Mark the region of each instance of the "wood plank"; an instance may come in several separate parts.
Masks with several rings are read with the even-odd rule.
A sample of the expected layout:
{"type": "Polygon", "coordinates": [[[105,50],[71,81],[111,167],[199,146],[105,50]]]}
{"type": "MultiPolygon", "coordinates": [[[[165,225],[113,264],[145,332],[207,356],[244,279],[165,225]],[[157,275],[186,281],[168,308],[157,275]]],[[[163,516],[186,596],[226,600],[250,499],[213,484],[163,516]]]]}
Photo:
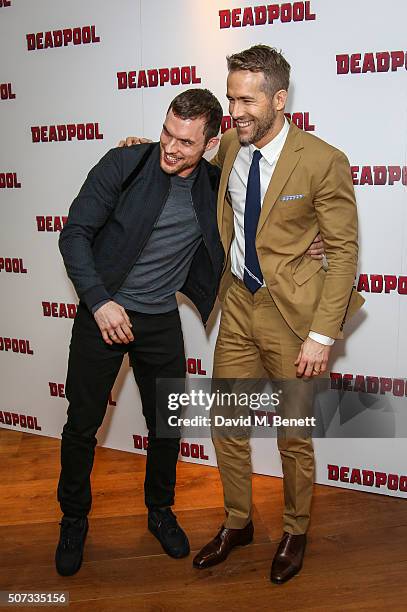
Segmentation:
{"type": "MultiPolygon", "coordinates": [[[[266,541],[235,550],[225,563],[203,571],[194,570],[191,566],[191,559],[172,560],[160,551],[144,550],[148,554],[123,558],[113,558],[105,553],[104,559],[94,555],[94,560],[88,560],[87,555],[81,572],[68,580],[78,599],[91,596],[106,597],[112,589],[120,588],[123,595],[154,592],[158,589],[164,591],[206,584],[218,585],[267,579],[270,565],[277,544],[266,541]],[[157,574],[161,578],[157,585],[157,574]]],[[[403,536],[407,530],[405,526],[394,528],[390,539],[387,529],[376,530],[373,542],[368,524],[363,532],[347,534],[340,539],[323,537],[310,539],[303,569],[296,582],[306,583],[313,587],[322,588],[328,579],[335,577],[335,584],[364,580],[377,579],[377,567],[382,567],[386,558],[391,559],[391,568],[399,568],[401,577],[407,563],[407,553],[403,536]]],[[[21,568],[2,567],[2,588],[53,590],[57,590],[66,579],[57,576],[51,562],[40,566],[35,563],[28,565],[22,573],[21,568]]],[[[294,581],[286,586],[293,585],[294,581]]]]}
{"type": "MultiPolygon", "coordinates": [[[[166,612],[194,612],[198,609],[204,612],[211,612],[216,609],[243,611],[249,610],[287,612],[361,612],[378,611],[383,612],[389,604],[387,577],[390,581],[399,581],[400,573],[391,570],[378,582],[373,580],[365,584],[336,585],[334,589],[328,586],[316,591],[300,582],[300,576],[296,577],[290,582],[284,585],[274,585],[269,582],[236,584],[222,586],[221,590],[197,588],[192,592],[182,590],[170,591],[163,593],[150,593],[132,597],[112,597],[107,599],[76,601],[71,602],[70,608],[76,612],[87,612],[90,606],[99,612],[132,611],[148,612],[162,610],[166,612]],[[371,599],[367,600],[365,588],[369,590],[371,599]],[[293,585],[298,586],[294,594],[293,585]]],[[[399,599],[394,598],[391,608],[392,612],[405,612],[406,608],[404,601],[407,594],[406,588],[402,586],[399,599]]]]}
{"type": "Polygon", "coordinates": [[[18,451],[20,447],[23,434],[8,429],[0,428],[0,456],[2,461],[10,457],[16,457],[18,451]]]}
{"type": "MultiPolygon", "coordinates": [[[[202,590],[222,592],[228,587],[256,585],[256,591],[264,588],[273,589],[276,595],[295,602],[301,601],[304,606],[321,601],[338,603],[345,593],[349,596],[348,603],[354,603],[353,595],[361,589],[371,598],[373,594],[390,595],[389,582],[399,585],[397,598],[407,593],[404,577],[407,567],[404,550],[392,551],[393,562],[390,566],[383,563],[383,550],[370,551],[368,561],[365,552],[347,553],[343,558],[338,572],[338,562],[324,554],[309,551],[303,571],[292,581],[276,589],[269,582],[270,561],[275,548],[271,543],[253,545],[234,551],[224,564],[202,571],[191,568],[191,558],[175,560],[163,555],[85,562],[80,572],[69,579],[58,576],[52,565],[26,567],[23,573],[20,568],[2,571],[2,590],[33,590],[48,591],[69,589],[71,601],[120,597],[143,598],[150,594],[162,594],[165,601],[169,591],[184,591],[189,593],[189,599],[197,602],[196,591],[202,590]]],[[[327,546],[327,552],[332,552],[332,547],[327,546]]]]}
{"type": "Polygon", "coordinates": [[[217,470],[206,466],[179,463],[176,511],[179,520],[189,536],[192,550],[189,558],[178,560],[170,559],[147,529],[143,493],[145,456],[98,448],[93,480],[94,501],[83,567],[77,575],[65,579],[56,574],[53,559],[59,532],[58,522],[60,515],[55,493],[59,470],[59,440],[0,429],[0,452],[3,470],[0,485],[0,589],[5,590],[69,590],[72,610],[88,611],[141,610],[211,611],[215,608],[230,610],[265,610],[319,612],[405,610],[407,597],[407,517],[405,500],[354,491],[321,486],[315,487],[309,542],[302,572],[287,584],[279,586],[269,583],[270,565],[281,535],[283,502],[281,479],[259,476],[253,477],[255,537],[254,544],[234,551],[224,564],[202,571],[192,568],[193,554],[215,535],[224,518],[222,491],[217,470]]]}
{"type": "MultiPolygon", "coordinates": [[[[89,562],[134,557],[143,557],[163,554],[161,546],[154,536],[147,530],[147,510],[143,515],[101,518],[91,518],[85,551],[85,560],[89,562]]],[[[31,565],[38,566],[53,563],[55,549],[59,536],[59,523],[51,522],[49,523],[33,523],[0,527],[0,539],[2,546],[0,553],[0,572],[5,569],[31,565]],[[9,550],[13,551],[11,556],[9,550]]],[[[189,536],[191,549],[196,551],[203,547],[218,531],[224,518],[224,508],[213,508],[188,511],[176,511],[178,521],[189,536]]],[[[265,525],[254,510],[254,518],[256,525],[254,543],[266,543],[270,541],[265,525]]]]}

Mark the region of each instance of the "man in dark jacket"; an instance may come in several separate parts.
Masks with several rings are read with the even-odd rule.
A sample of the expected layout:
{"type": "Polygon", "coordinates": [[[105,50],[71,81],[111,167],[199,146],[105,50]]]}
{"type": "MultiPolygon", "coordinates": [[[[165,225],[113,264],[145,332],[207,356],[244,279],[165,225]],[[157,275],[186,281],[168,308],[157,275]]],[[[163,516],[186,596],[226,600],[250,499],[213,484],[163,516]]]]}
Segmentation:
{"type": "Polygon", "coordinates": [[[60,538],[56,553],[56,568],[61,575],[73,575],[81,565],[91,503],[90,475],[93,463],[97,432],[104,418],[109,395],[121,365],[124,354],[128,353],[140,394],[148,431],[148,444],[145,483],[145,502],[148,509],[148,526],[170,556],[180,558],[190,553],[188,540],[172,512],[180,438],[162,438],[156,432],[156,378],[184,378],[186,369],[182,332],[175,294],[180,291],[190,298],[197,308],[205,325],[214,304],[224,259],[216,222],[216,200],[220,171],[201,157],[217,145],[222,109],[217,99],[208,90],[194,89],[183,92],[174,99],[167,112],[159,143],[110,150],[91,171],[70,209],[67,223],[61,233],[60,248],[68,274],[74,285],[80,301],[72,332],[65,396],[69,399],[68,418],[62,433],[61,462],[62,466],[58,489],[58,498],[63,513],[60,538]]]}

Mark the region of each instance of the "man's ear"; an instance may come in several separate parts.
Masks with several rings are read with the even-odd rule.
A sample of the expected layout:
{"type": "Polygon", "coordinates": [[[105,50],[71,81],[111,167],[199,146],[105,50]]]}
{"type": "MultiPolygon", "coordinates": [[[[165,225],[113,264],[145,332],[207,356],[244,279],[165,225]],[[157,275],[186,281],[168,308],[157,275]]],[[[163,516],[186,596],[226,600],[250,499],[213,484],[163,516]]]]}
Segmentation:
{"type": "Polygon", "coordinates": [[[209,151],[213,149],[219,144],[220,140],[220,138],[216,137],[212,138],[211,138],[206,145],[205,150],[205,152],[209,151]]]}
{"type": "Polygon", "coordinates": [[[288,92],[286,90],[282,89],[282,90],[277,91],[274,97],[275,110],[280,111],[280,110],[284,110],[286,104],[288,92]]]}

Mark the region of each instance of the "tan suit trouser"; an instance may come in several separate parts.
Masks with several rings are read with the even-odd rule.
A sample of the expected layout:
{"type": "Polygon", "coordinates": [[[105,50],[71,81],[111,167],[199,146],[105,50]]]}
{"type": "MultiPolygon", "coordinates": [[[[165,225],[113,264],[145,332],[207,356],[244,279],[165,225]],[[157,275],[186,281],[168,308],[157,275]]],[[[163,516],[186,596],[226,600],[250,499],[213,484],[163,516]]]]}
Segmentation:
{"type": "MultiPolygon", "coordinates": [[[[298,355],[302,341],[285,322],[266,287],[252,295],[241,282],[236,279],[228,290],[223,304],[220,328],[215,350],[213,378],[217,379],[259,379],[264,378],[296,380],[294,363],[298,355]]],[[[283,530],[296,535],[306,533],[309,524],[312,493],[314,478],[314,452],[311,438],[277,438],[282,463],[285,507],[283,518],[283,530]]],[[[248,437],[218,436],[213,431],[213,440],[224,491],[225,510],[227,515],[225,527],[241,529],[250,521],[252,501],[252,472],[250,442],[248,437]]],[[[310,386],[307,381],[297,380],[301,392],[295,394],[299,402],[312,402],[312,396],[309,392],[310,386]]]]}

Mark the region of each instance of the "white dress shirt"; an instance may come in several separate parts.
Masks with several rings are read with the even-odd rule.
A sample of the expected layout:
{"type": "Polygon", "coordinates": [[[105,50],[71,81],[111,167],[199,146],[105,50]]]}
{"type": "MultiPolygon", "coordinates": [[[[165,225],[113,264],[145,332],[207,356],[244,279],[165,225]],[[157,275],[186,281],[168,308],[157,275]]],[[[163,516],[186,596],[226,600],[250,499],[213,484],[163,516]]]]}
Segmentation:
{"type": "MultiPolygon", "coordinates": [[[[243,281],[244,272],[245,250],[244,221],[245,205],[248,175],[252,160],[253,154],[256,149],[255,145],[241,146],[237,155],[229,177],[228,188],[231,199],[234,216],[234,236],[231,247],[231,266],[232,274],[243,281]]],[[[260,173],[261,205],[262,207],[264,198],[289,131],[289,124],[286,118],[283,127],[273,140],[260,149],[262,156],[259,163],[260,173]]],[[[311,331],[308,336],[324,345],[330,345],[334,343],[333,339],[311,331]]],[[[264,281],[263,287],[267,286],[264,281]]]]}

